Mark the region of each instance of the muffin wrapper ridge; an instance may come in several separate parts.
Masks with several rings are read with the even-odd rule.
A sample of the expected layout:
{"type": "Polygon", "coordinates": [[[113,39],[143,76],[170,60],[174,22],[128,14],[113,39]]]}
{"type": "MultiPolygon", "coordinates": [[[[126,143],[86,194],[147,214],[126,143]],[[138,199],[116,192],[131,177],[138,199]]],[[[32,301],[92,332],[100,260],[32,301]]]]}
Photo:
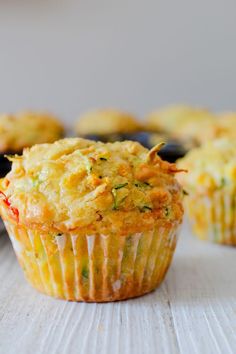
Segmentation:
{"type": "Polygon", "coordinates": [[[39,230],[30,230],[24,227],[4,221],[11,239],[16,255],[28,281],[38,290],[48,295],[59,298],[76,301],[101,302],[120,300],[135,297],[150,292],[160,284],[166,273],[171,262],[176,245],[176,238],[177,225],[169,227],[157,223],[157,227],[152,231],[123,236],[114,234],[108,235],[99,234],[89,235],[84,235],[73,233],[69,233],[57,235],[43,233],[39,230]]]}
{"type": "Polygon", "coordinates": [[[236,245],[236,197],[235,190],[230,190],[224,188],[216,191],[210,196],[197,196],[195,195],[186,197],[186,210],[190,218],[194,232],[200,239],[222,244],[231,245],[236,245]]]}

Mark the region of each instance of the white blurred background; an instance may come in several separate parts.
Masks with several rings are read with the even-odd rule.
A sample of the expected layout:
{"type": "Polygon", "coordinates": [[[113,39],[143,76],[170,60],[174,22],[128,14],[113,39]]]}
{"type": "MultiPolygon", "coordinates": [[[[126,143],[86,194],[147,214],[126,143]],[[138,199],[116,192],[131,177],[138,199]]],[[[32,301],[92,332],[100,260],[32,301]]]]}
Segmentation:
{"type": "Polygon", "coordinates": [[[116,0],[0,0],[0,81],[1,85],[0,100],[1,111],[14,111],[25,108],[38,109],[46,109],[56,113],[68,124],[74,120],[77,115],[89,108],[113,106],[137,113],[140,117],[153,108],[170,103],[182,102],[206,106],[215,110],[236,109],[236,0],[228,0],[116,0]]]}

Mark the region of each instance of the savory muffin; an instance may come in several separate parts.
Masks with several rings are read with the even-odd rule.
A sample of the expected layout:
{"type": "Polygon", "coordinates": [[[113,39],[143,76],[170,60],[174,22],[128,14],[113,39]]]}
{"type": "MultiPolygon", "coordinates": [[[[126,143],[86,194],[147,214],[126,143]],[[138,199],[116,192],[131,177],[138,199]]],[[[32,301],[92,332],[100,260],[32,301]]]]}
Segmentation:
{"type": "Polygon", "coordinates": [[[184,141],[187,145],[189,150],[194,147],[197,147],[204,143],[217,137],[216,133],[218,129],[218,118],[212,115],[208,115],[203,119],[199,119],[199,121],[195,120],[191,120],[181,127],[181,129],[178,129],[176,133],[181,141],[184,141]]]}
{"type": "Polygon", "coordinates": [[[228,112],[222,112],[218,114],[219,120],[227,126],[233,126],[231,125],[235,126],[236,124],[236,112],[230,111],[226,111],[228,112]]]}
{"type": "Polygon", "coordinates": [[[214,117],[208,110],[200,108],[194,108],[189,106],[181,105],[174,105],[165,108],[161,110],[152,112],[147,118],[147,128],[151,131],[149,139],[151,147],[158,139],[161,133],[167,135],[167,141],[171,141],[175,145],[174,149],[170,148],[175,159],[184,156],[187,151],[199,144],[196,138],[196,131],[201,130],[201,126],[207,122],[207,121],[214,122],[214,117]]]}
{"type": "Polygon", "coordinates": [[[159,146],[149,151],[138,143],[129,141],[104,144],[78,138],[71,138],[58,141],[52,144],[36,145],[29,149],[25,149],[22,156],[10,157],[13,162],[12,170],[1,182],[0,210],[19,261],[30,283],[39,290],[47,294],[68,300],[105,302],[135,297],[151,291],[160,284],[170,264],[176,243],[176,233],[183,217],[182,190],[174,175],[178,171],[175,165],[162,161],[157,154],[159,146]]]}
{"type": "Polygon", "coordinates": [[[223,113],[216,115],[213,120],[210,116],[200,123],[192,121],[185,125],[182,129],[180,134],[182,138],[187,137],[191,137],[192,139],[198,146],[207,142],[214,139],[225,138],[236,139],[236,113],[230,112],[228,113],[223,113]]]}
{"type": "Polygon", "coordinates": [[[188,195],[185,197],[186,209],[193,226],[193,230],[199,238],[219,243],[232,245],[236,245],[236,208],[235,199],[236,177],[236,139],[219,139],[207,143],[189,152],[177,165],[181,168],[186,168],[189,173],[180,175],[179,179],[188,195]]]}
{"type": "Polygon", "coordinates": [[[234,139],[236,139],[236,113],[234,112],[224,112],[226,113],[221,113],[219,116],[219,129],[217,137],[226,137],[234,139]]]}
{"type": "Polygon", "coordinates": [[[190,106],[184,105],[172,105],[167,107],[160,110],[155,111],[151,113],[147,116],[147,125],[150,130],[155,131],[159,131],[168,133],[173,134],[180,129],[190,121],[197,121],[204,120],[210,114],[208,110],[200,108],[195,108],[190,106]]]}
{"type": "Polygon", "coordinates": [[[82,137],[93,137],[105,142],[110,141],[123,140],[123,135],[139,131],[141,129],[141,125],[132,114],[126,113],[113,109],[104,109],[102,110],[97,110],[86,113],[80,117],[76,123],[75,129],[77,134],[82,137]]]}
{"type": "Polygon", "coordinates": [[[49,114],[45,113],[26,112],[22,112],[14,115],[6,114],[0,115],[0,153],[4,154],[8,152],[21,152],[24,147],[29,147],[35,144],[40,143],[50,143],[55,141],[63,136],[63,128],[60,122],[53,116],[49,114]]]}

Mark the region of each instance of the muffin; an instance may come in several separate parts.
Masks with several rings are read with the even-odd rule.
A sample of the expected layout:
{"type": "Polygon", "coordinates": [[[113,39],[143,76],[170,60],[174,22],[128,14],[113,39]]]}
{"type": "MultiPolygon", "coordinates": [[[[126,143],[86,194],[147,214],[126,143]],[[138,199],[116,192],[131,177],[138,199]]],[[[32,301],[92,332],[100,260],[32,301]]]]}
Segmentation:
{"type": "Polygon", "coordinates": [[[132,114],[126,113],[113,109],[104,109],[102,110],[97,110],[86,113],[80,117],[76,123],[75,128],[76,133],[81,137],[88,138],[95,140],[99,140],[105,142],[110,142],[126,140],[128,136],[133,135],[131,134],[136,133],[141,130],[141,125],[132,114]]]}
{"type": "Polygon", "coordinates": [[[236,124],[236,112],[230,111],[226,111],[228,112],[222,112],[218,114],[218,116],[221,122],[226,124],[226,126],[230,125],[230,122],[234,127],[236,124]]]}
{"type": "Polygon", "coordinates": [[[150,130],[171,133],[175,134],[175,131],[180,129],[183,126],[190,121],[195,121],[204,120],[211,113],[206,109],[201,108],[197,108],[185,105],[172,105],[167,107],[160,110],[155,111],[151,113],[147,116],[147,125],[150,130]]]}
{"type": "Polygon", "coordinates": [[[51,143],[63,136],[63,128],[60,122],[52,115],[45,113],[23,112],[15,115],[5,114],[0,115],[0,175],[4,176],[10,170],[10,162],[3,156],[6,154],[13,153],[21,153],[24,147],[29,147],[37,143],[51,143]]]}
{"type": "Polygon", "coordinates": [[[227,137],[232,139],[236,139],[236,113],[234,112],[227,112],[225,113],[221,113],[219,116],[219,130],[217,138],[218,137],[227,137]]]}
{"type": "Polygon", "coordinates": [[[63,128],[61,124],[55,117],[49,114],[45,113],[24,112],[14,115],[9,115],[5,114],[0,116],[0,153],[11,152],[20,152],[25,147],[29,147],[35,144],[40,143],[50,143],[55,141],[62,137],[63,133],[63,128]]]}
{"type": "Polygon", "coordinates": [[[1,182],[0,211],[13,245],[15,252],[28,280],[35,288],[44,293],[59,298],[76,301],[101,302],[112,301],[130,298],[142,295],[155,289],[162,281],[170,264],[176,245],[176,234],[183,217],[182,190],[174,175],[178,171],[175,165],[163,161],[157,156],[158,146],[149,151],[138,143],[129,141],[112,143],[101,143],[78,138],[69,138],[50,144],[36,145],[29,149],[24,149],[23,155],[12,157],[12,170],[1,182]]]}
{"type": "MultiPolygon", "coordinates": [[[[196,145],[195,136],[195,130],[199,128],[207,121],[214,122],[214,116],[208,110],[200,108],[196,108],[188,106],[182,105],[172,105],[161,110],[155,111],[148,115],[147,120],[147,128],[154,132],[163,132],[169,135],[169,137],[178,141],[182,142],[185,149],[189,149],[196,145]]],[[[156,133],[154,133],[154,138],[152,135],[150,139],[153,141],[156,133]]]]}
{"type": "Polygon", "coordinates": [[[179,179],[188,195],[185,196],[186,209],[193,227],[194,233],[201,239],[223,244],[236,245],[236,201],[235,197],[236,179],[236,141],[222,138],[204,144],[188,153],[183,159],[178,162],[178,167],[187,169],[189,173],[180,175],[179,179]]]}
{"type": "Polygon", "coordinates": [[[183,138],[188,136],[192,138],[198,146],[203,144],[210,140],[224,138],[236,138],[236,113],[223,113],[218,115],[216,115],[213,120],[209,117],[203,121],[199,125],[197,122],[191,121],[182,128],[181,134],[183,138]]]}

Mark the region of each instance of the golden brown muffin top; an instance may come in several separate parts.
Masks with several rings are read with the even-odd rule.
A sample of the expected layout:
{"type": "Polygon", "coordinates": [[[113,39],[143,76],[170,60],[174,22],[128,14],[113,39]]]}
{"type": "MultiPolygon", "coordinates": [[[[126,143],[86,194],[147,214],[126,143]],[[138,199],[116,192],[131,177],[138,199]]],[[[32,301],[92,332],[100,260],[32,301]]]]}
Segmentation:
{"type": "Polygon", "coordinates": [[[192,191],[205,194],[206,193],[210,193],[218,189],[230,187],[235,187],[236,183],[236,139],[231,139],[223,138],[208,142],[199,147],[192,150],[183,158],[178,161],[178,167],[183,168],[188,170],[188,173],[179,175],[178,178],[188,192],[192,191]]]}
{"type": "Polygon", "coordinates": [[[180,222],[183,214],[182,203],[182,190],[174,176],[177,170],[175,165],[162,161],[156,153],[158,146],[149,151],[138,143],[129,141],[110,143],[93,142],[88,140],[77,138],[69,138],[50,144],[36,145],[29,149],[25,149],[22,156],[17,156],[10,158],[13,162],[12,170],[2,181],[0,188],[2,192],[1,203],[2,213],[8,203],[10,207],[8,214],[9,219],[17,216],[18,222],[25,225],[64,232],[74,230],[105,233],[110,232],[117,232],[125,234],[152,229],[158,219],[167,225],[180,222]]]}
{"type": "Polygon", "coordinates": [[[40,143],[50,143],[62,137],[64,129],[60,122],[53,115],[46,113],[26,112],[23,112],[13,115],[6,114],[0,115],[0,153],[11,152],[19,152],[25,147],[29,147],[35,144],[40,143]]]}
{"type": "Polygon", "coordinates": [[[120,133],[125,133],[137,131],[141,129],[141,125],[136,119],[133,115],[113,109],[104,109],[102,110],[97,110],[86,113],[79,118],[76,124],[75,129],[77,133],[82,136],[95,134],[96,135],[102,135],[120,133]]]}
{"type": "Polygon", "coordinates": [[[167,107],[160,110],[155,111],[151,113],[147,116],[147,126],[150,130],[157,131],[163,131],[175,136],[179,136],[183,127],[184,127],[191,122],[201,122],[207,119],[212,119],[212,115],[207,109],[199,108],[195,108],[190,106],[184,105],[172,105],[167,107]]]}

